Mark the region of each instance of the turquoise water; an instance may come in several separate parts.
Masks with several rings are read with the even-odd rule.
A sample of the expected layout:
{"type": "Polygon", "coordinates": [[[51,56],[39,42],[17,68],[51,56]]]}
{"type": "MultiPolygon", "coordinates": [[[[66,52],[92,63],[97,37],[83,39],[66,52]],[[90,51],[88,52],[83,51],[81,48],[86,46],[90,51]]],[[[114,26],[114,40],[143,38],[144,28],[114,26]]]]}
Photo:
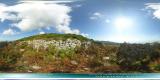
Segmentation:
{"type": "Polygon", "coordinates": [[[140,74],[142,73],[136,74],[126,73],[122,73],[106,74],[76,74],[60,73],[52,73],[54,74],[50,73],[0,73],[0,78],[160,78],[160,73],[144,73],[140,74]]]}

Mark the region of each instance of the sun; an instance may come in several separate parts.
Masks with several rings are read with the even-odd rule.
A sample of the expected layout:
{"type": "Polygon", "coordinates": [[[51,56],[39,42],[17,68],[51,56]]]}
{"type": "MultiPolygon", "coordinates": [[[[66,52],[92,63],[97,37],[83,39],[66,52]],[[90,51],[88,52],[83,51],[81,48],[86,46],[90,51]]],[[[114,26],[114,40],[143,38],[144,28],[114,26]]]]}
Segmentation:
{"type": "Polygon", "coordinates": [[[133,26],[133,21],[129,18],[124,17],[120,17],[116,19],[114,23],[116,28],[120,30],[127,29],[133,26]]]}

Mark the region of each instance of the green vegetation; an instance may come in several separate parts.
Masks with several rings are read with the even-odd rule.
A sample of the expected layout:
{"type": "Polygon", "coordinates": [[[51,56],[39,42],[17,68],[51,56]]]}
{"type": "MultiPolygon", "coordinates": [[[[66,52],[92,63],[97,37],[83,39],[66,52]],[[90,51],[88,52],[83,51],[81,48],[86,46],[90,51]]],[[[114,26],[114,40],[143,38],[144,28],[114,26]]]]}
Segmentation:
{"type": "MultiPolygon", "coordinates": [[[[130,71],[143,72],[152,72],[151,67],[152,66],[148,66],[149,64],[152,65],[153,63],[151,64],[152,61],[156,61],[156,60],[160,59],[160,52],[159,52],[155,49],[158,48],[160,49],[160,47],[154,45],[159,45],[157,44],[152,45],[150,44],[131,44],[123,43],[119,48],[117,55],[117,62],[124,71],[126,70],[126,72],[130,71]]],[[[155,66],[155,69],[158,70],[159,68],[159,64],[155,66]]]]}
{"type": "Polygon", "coordinates": [[[2,48],[8,45],[8,42],[4,41],[5,42],[0,42],[0,48],[2,48]]]}
{"type": "Polygon", "coordinates": [[[38,39],[51,40],[65,40],[69,38],[72,39],[77,39],[81,41],[84,41],[89,40],[89,39],[80,35],[70,34],[55,34],[52,33],[48,34],[44,34],[36,35],[28,37],[18,40],[19,41],[31,40],[38,39]]]}
{"type": "Polygon", "coordinates": [[[144,44],[132,44],[124,43],[122,44],[118,43],[94,41],[79,35],[67,34],[45,34],[41,35],[38,35],[25,38],[16,41],[10,42],[1,42],[0,45],[0,72],[40,72],[67,73],[121,73],[126,72],[124,73],[131,72],[160,72],[160,43],[144,44]],[[21,41],[32,40],[40,39],[51,40],[65,40],[69,38],[70,39],[77,39],[82,41],[86,41],[90,40],[91,44],[86,47],[84,43],[79,47],[74,48],[58,49],[55,46],[51,45],[46,49],[42,47],[40,47],[38,51],[31,46],[28,46],[27,42],[21,43],[21,41]]]}

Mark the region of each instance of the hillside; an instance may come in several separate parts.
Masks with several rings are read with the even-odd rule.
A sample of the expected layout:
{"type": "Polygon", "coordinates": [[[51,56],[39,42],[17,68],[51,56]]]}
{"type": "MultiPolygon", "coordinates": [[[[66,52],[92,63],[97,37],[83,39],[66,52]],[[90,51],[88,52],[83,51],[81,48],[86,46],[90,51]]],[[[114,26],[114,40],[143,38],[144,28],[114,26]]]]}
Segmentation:
{"type": "Polygon", "coordinates": [[[15,41],[9,42],[0,42],[0,72],[37,72],[58,73],[113,73],[120,72],[118,73],[129,72],[159,72],[160,70],[159,64],[160,56],[160,44],[158,43],[146,44],[138,44],[120,43],[116,43],[105,41],[95,41],[87,38],[80,35],[68,34],[43,34],[39,35],[36,35],[20,39],[15,41]]]}
{"type": "Polygon", "coordinates": [[[69,38],[72,39],[77,39],[82,41],[89,40],[89,39],[80,35],[70,34],[59,34],[53,33],[55,34],[52,33],[48,33],[50,34],[43,34],[35,35],[28,37],[23,38],[17,41],[33,40],[36,39],[51,40],[54,40],[52,39],[57,40],[65,40],[69,38]]]}
{"type": "Polygon", "coordinates": [[[40,35],[36,35],[29,37],[23,38],[19,40],[16,41],[3,43],[3,47],[0,48],[0,71],[5,72],[64,72],[83,73],[98,72],[99,68],[105,65],[115,64],[115,54],[117,47],[111,46],[102,46],[94,41],[80,35],[68,34],[44,34],[40,35]],[[112,51],[113,55],[106,53],[109,52],[112,51]],[[109,60],[109,61],[110,62],[104,60],[107,60],[111,57],[114,57],[109,60]],[[104,59],[103,61],[103,59],[100,58],[104,58],[104,59]]]}

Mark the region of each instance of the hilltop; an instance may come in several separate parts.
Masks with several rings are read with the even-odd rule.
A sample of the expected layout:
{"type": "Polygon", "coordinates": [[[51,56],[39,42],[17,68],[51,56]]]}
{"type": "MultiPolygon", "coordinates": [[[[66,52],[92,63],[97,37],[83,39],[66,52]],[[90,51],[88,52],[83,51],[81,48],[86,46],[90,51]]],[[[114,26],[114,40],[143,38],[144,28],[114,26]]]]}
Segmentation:
{"type": "Polygon", "coordinates": [[[83,41],[89,40],[89,39],[81,35],[71,34],[59,34],[53,33],[49,33],[47,34],[43,34],[35,35],[28,37],[23,38],[17,41],[33,40],[37,39],[50,40],[65,40],[69,38],[72,39],[77,39],[83,41]]]}

